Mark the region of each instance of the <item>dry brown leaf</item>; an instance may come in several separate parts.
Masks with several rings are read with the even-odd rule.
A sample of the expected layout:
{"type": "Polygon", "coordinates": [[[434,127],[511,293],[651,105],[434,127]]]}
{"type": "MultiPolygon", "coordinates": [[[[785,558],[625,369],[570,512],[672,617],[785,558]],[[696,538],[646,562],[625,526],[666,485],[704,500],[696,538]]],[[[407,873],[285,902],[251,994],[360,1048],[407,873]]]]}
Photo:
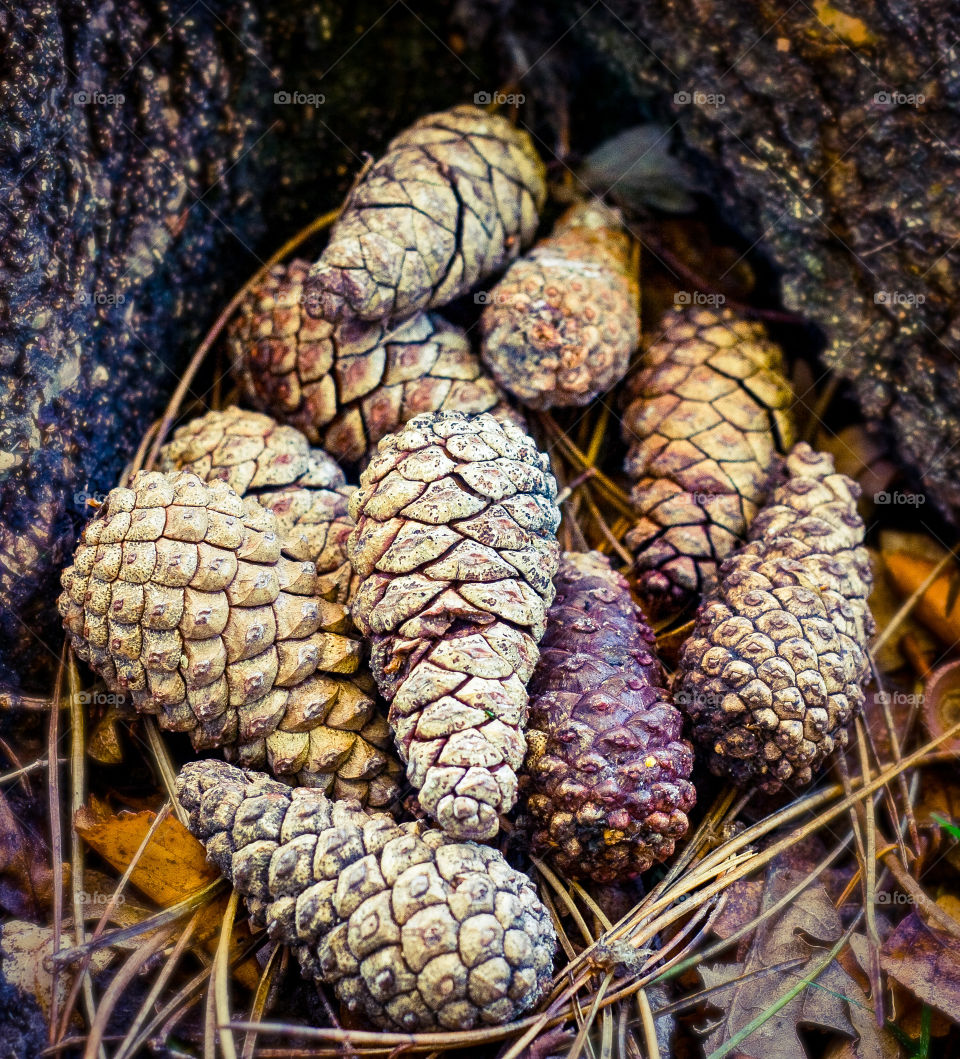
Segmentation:
{"type": "MultiPolygon", "coordinates": [[[[4,981],[34,998],[49,1020],[52,997],[52,957],[54,950],[54,932],[52,928],[14,919],[0,925],[0,975],[4,981]]],[[[91,956],[90,967],[94,974],[104,970],[114,957],[110,950],[98,950],[91,956]]],[[[58,1005],[62,1011],[71,982],[70,972],[68,968],[58,977],[58,1005]]],[[[61,949],[71,948],[73,941],[66,935],[61,935],[61,949]]]]}
{"type": "MultiPolygon", "coordinates": [[[[207,862],[204,846],[171,814],[162,821],[144,851],[130,877],[131,884],[163,908],[173,905],[201,889],[220,876],[216,868],[207,862]]],[[[156,817],[151,811],[115,814],[102,802],[92,796],[90,804],[76,813],[73,826],[82,838],[119,872],[126,870],[156,817]]],[[[203,912],[196,930],[196,940],[212,953],[216,948],[227,898],[225,894],[211,903],[203,912]]],[[[237,978],[247,987],[255,989],[259,979],[259,972],[254,960],[248,960],[234,970],[237,978]]],[[[247,945],[251,938],[247,925],[235,926],[231,947],[232,957],[247,945]]]]}
{"type": "Polygon", "coordinates": [[[111,708],[94,723],[88,737],[86,750],[89,757],[101,764],[112,765],[120,764],[123,759],[123,752],[119,728],[122,714],[111,708]]]}
{"type": "MultiPolygon", "coordinates": [[[[705,987],[715,989],[708,1003],[722,1013],[711,1025],[705,1048],[709,1052],[717,1049],[777,1001],[825,958],[830,946],[842,936],[843,928],[838,914],[824,887],[817,885],[807,889],[781,912],[759,926],[743,962],[701,968],[699,972],[705,987]],[[800,966],[778,972],[767,970],[800,959],[800,966]]],[[[823,1032],[833,1031],[856,1042],[856,1059],[885,1059],[895,1053],[875,1025],[872,1005],[861,987],[834,959],[812,984],[807,986],[742,1042],[734,1054],[755,1059],[807,1059],[799,1033],[801,1025],[823,1032]]],[[[772,868],[766,875],[761,911],[772,906],[804,877],[802,872],[772,868]]]]}
{"type": "MultiPolygon", "coordinates": [[[[906,598],[919,589],[946,553],[923,534],[885,533],[881,537],[881,552],[885,567],[901,596],[906,598]]],[[[944,644],[953,645],[960,642],[960,595],[957,591],[957,582],[960,572],[955,565],[949,565],[922,595],[913,612],[944,644]]]]}
{"type": "Polygon", "coordinates": [[[41,913],[51,903],[53,891],[53,877],[50,855],[42,838],[18,820],[4,795],[0,791],[0,907],[15,916],[41,917],[41,913]]]}
{"type": "Polygon", "coordinates": [[[916,910],[911,910],[884,944],[881,951],[881,965],[887,974],[924,1002],[955,1021],[960,1021],[960,955],[955,938],[930,926],[922,920],[916,910]]]}
{"type": "MultiPolygon", "coordinates": [[[[883,555],[874,549],[868,549],[874,574],[874,584],[869,600],[870,608],[880,632],[888,626],[902,605],[904,596],[886,568],[883,555]]],[[[875,664],[882,674],[899,670],[908,660],[901,647],[904,636],[909,633],[915,636],[922,647],[939,647],[938,641],[911,615],[902,622],[894,635],[885,640],[873,655],[875,664]]]]}

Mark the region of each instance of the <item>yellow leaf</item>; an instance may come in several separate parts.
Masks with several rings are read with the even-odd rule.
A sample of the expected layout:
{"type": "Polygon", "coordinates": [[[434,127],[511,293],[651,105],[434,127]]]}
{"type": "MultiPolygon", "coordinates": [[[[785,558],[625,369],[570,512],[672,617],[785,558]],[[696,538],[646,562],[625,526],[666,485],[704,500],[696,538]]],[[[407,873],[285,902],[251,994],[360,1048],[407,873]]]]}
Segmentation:
{"type": "MultiPolygon", "coordinates": [[[[953,589],[952,582],[959,576],[956,567],[949,565],[922,595],[913,612],[944,644],[952,645],[960,641],[960,595],[953,589]]],[[[914,554],[884,549],[883,556],[885,566],[901,595],[907,598],[921,587],[937,565],[935,560],[914,554]]]]}
{"type": "MultiPolygon", "coordinates": [[[[169,815],[159,825],[136,865],[130,877],[131,884],[161,907],[173,905],[208,885],[220,875],[207,861],[204,847],[173,815],[169,815]]],[[[78,834],[119,873],[127,868],[154,821],[156,815],[150,811],[114,813],[102,802],[92,797],[89,805],[78,811],[74,819],[74,826],[78,834]]],[[[224,894],[203,911],[194,936],[210,953],[215,951],[227,898],[224,894]]],[[[247,987],[255,989],[259,978],[258,967],[252,959],[235,969],[235,976],[247,987]]],[[[235,928],[231,945],[231,959],[250,942],[250,932],[245,926],[235,928]]]]}

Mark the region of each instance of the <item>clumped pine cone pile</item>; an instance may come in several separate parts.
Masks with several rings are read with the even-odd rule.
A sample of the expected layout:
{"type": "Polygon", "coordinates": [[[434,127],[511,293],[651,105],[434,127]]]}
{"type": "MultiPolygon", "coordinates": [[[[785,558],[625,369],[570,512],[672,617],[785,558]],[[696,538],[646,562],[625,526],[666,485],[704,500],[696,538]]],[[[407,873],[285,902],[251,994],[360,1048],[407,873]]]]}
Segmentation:
{"type": "Polygon", "coordinates": [[[660,336],[643,355],[639,372],[629,381],[629,402],[623,418],[623,437],[628,443],[627,472],[635,482],[631,498],[638,519],[625,541],[636,558],[639,590],[653,612],[679,607],[711,589],[719,563],[737,546],[766,495],[777,456],[793,444],[792,393],[784,374],[781,354],[759,324],[736,316],[730,310],[693,309],[668,310],[660,326],[660,336]]]}
{"type": "Polygon", "coordinates": [[[676,701],[690,717],[693,736],[702,747],[711,770],[742,784],[755,783],[769,793],[785,784],[806,785],[835,747],[847,745],[847,727],[864,703],[860,685],[868,670],[867,641],[874,628],[867,601],[872,581],[868,554],[863,546],[864,527],[856,508],[859,487],[844,475],[835,472],[832,458],[800,443],[785,460],[785,477],[752,525],[749,544],[722,564],[718,591],[701,608],[694,631],[684,647],[676,681],[676,701]]]}
{"type": "Polygon", "coordinates": [[[397,320],[453,300],[502,267],[533,240],[546,196],[545,170],[528,134],[502,117],[469,104],[424,117],[397,136],[352,192],[306,287],[310,313],[322,319],[397,320]]]}
{"type": "Polygon", "coordinates": [[[512,265],[490,293],[481,318],[481,356],[498,382],[521,402],[533,408],[583,405],[612,388],[624,375],[639,340],[639,288],[632,260],[632,242],[617,211],[596,200],[573,206],[564,213],[550,235],[512,265]]]}
{"type": "Polygon", "coordinates": [[[418,413],[447,409],[476,413],[503,407],[502,394],[471,348],[464,332],[435,314],[420,313],[399,324],[346,320],[338,324],[306,312],[304,286],[310,265],[297,258],[286,265],[277,265],[245,296],[229,328],[228,341],[233,371],[247,401],[296,427],[335,458],[349,462],[360,461],[381,438],[418,413]]]}
{"type": "Polygon", "coordinates": [[[307,976],[331,984],[346,1009],[382,1029],[414,1032],[506,1023],[537,1003],[549,986],[556,940],[551,921],[530,880],[509,866],[499,852],[411,824],[398,825],[386,814],[365,813],[349,802],[332,803],[318,791],[292,788],[214,760],[186,764],[176,782],[194,834],[206,844],[210,857],[246,899],[254,922],[266,926],[274,939],[292,946],[307,976]]]}
{"type": "Polygon", "coordinates": [[[469,417],[453,412],[417,416],[400,432],[383,440],[350,504],[357,525],[350,539],[350,557],[362,582],[352,606],[354,621],[372,643],[372,671],[390,706],[390,720],[412,784],[419,790],[420,805],[454,836],[480,840],[492,837],[498,829],[498,814],[509,810],[516,800],[516,774],[525,753],[526,684],[535,668],[558,560],[556,486],[547,458],[521,430],[487,415],[469,417]]]}
{"type": "Polygon", "coordinates": [[[662,668],[654,653],[654,635],[632,598],[626,580],[598,553],[564,553],[555,582],[557,595],[549,610],[546,631],[540,645],[541,658],[530,683],[529,749],[525,769],[526,808],[534,823],[534,851],[547,854],[566,877],[587,877],[603,883],[632,878],[672,854],[675,841],[684,835],[696,792],[689,780],[694,758],[690,745],[681,739],[682,716],[673,706],[664,687],[662,668]]]}
{"type": "Polygon", "coordinates": [[[83,531],[72,565],[63,572],[59,609],[75,652],[115,690],[128,693],[137,711],[157,715],[164,729],[189,733],[196,749],[222,746],[244,765],[268,765],[276,774],[297,775],[301,782],[340,789],[382,805],[398,792],[384,719],[376,714],[371,697],[349,676],[357,670],[361,649],[344,606],[319,597],[314,565],[285,555],[275,516],[251,498],[242,499],[222,480],[208,484],[192,473],[139,472],[127,487],[115,488],[83,531]]]}
{"type": "Polygon", "coordinates": [[[348,512],[348,501],[355,487],[349,486],[339,466],[322,450],[312,449],[304,435],[292,427],[279,425],[269,416],[231,406],[221,411],[211,411],[178,427],[171,441],[161,447],[158,467],[162,471],[188,470],[208,482],[224,481],[241,496],[251,496],[276,516],[286,555],[314,563],[318,577],[318,593],[324,598],[347,604],[352,594],[352,571],[347,554],[347,540],[353,524],[348,512]]]}

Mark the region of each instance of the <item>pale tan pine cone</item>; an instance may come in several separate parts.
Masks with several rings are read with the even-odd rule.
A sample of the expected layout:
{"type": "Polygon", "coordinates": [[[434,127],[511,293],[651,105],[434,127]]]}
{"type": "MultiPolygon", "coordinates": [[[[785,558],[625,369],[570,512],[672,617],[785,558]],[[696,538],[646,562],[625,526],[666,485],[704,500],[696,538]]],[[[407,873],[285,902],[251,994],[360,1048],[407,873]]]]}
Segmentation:
{"type": "Polygon", "coordinates": [[[665,690],[663,670],[654,653],[654,634],[631,597],[627,581],[598,553],[565,553],[555,580],[556,596],[549,610],[546,632],[540,644],[540,660],[530,682],[529,749],[520,784],[532,825],[534,851],[546,856],[564,877],[590,878],[603,884],[633,878],[671,855],[676,841],[687,832],[687,814],[695,803],[695,790],[689,779],[693,764],[692,747],[681,738],[682,718],[665,690]]]}
{"type": "Polygon", "coordinates": [[[337,460],[353,463],[364,459],[380,439],[419,413],[448,409],[472,413],[488,411],[511,414],[502,393],[471,348],[464,332],[435,314],[421,313],[397,325],[346,320],[339,325],[309,316],[305,308],[304,282],[310,266],[298,258],[285,265],[276,265],[241,303],[227,333],[233,371],[247,401],[298,429],[337,460]]]}
{"type": "Polygon", "coordinates": [[[663,318],[656,341],[642,355],[638,372],[628,381],[628,403],[623,418],[623,437],[629,446],[626,469],[634,484],[630,497],[638,519],[625,541],[637,559],[638,587],[651,613],[678,608],[712,589],[719,564],[744,538],[747,528],[766,497],[777,456],[793,444],[792,391],[783,373],[782,355],[759,324],[729,311],[696,307],[669,310],[663,318]]]}
{"type": "Polygon", "coordinates": [[[509,866],[498,851],[411,824],[397,825],[388,815],[367,813],[347,802],[333,804],[317,791],[288,788],[262,775],[246,773],[222,762],[202,761],[185,765],[177,779],[178,794],[190,817],[190,830],[206,844],[209,856],[245,898],[255,923],[266,926],[273,939],[291,945],[306,976],[332,985],[346,1011],[380,1029],[409,1032],[463,1030],[509,1022],[539,1002],[549,987],[557,936],[531,881],[509,866]]]}
{"type": "Polygon", "coordinates": [[[632,242],[617,211],[596,200],[571,206],[556,223],[552,233],[510,266],[488,296],[481,319],[481,356],[499,384],[528,407],[542,409],[558,406],[581,406],[611,389],[625,374],[639,340],[639,288],[632,256],[632,242]]]}
{"type": "Polygon", "coordinates": [[[243,764],[260,766],[307,783],[335,789],[342,776],[345,792],[364,794],[375,804],[384,804],[398,792],[385,726],[363,681],[354,678],[362,650],[345,607],[319,597],[314,565],[284,555],[276,517],[251,498],[243,500],[222,480],[207,484],[190,472],[138,472],[127,487],[115,488],[83,531],[71,565],[64,572],[58,606],[74,651],[116,691],[126,693],[137,711],[158,716],[161,728],[188,733],[196,749],[220,747],[243,764]]]}
{"type": "Polygon", "coordinates": [[[546,197],[545,169],[527,132],[512,125],[506,118],[471,105],[462,105],[422,118],[398,135],[351,193],[311,274],[307,289],[313,316],[329,320],[398,320],[454,300],[514,258],[533,239],[546,197]]]}
{"type": "Polygon", "coordinates": [[[350,539],[350,557],[362,581],[351,610],[356,624],[372,641],[371,665],[382,694],[390,701],[390,719],[410,779],[425,810],[453,835],[481,840],[496,834],[499,814],[510,810],[516,798],[516,774],[525,754],[526,685],[535,667],[558,562],[556,488],[547,457],[516,427],[490,417],[445,412],[417,417],[398,433],[383,440],[350,504],[357,525],[350,539]]]}
{"type": "Polygon", "coordinates": [[[318,579],[318,592],[324,598],[348,605],[356,584],[347,554],[347,540],[353,524],[348,511],[348,501],[354,490],[335,461],[320,449],[311,448],[305,436],[293,427],[281,425],[265,414],[229,406],[222,410],[213,410],[180,426],[160,451],[158,469],[162,471],[189,470],[208,482],[225,481],[241,496],[251,496],[276,516],[286,555],[315,563],[318,579]]]}
{"type": "Polygon", "coordinates": [[[834,749],[846,745],[849,725],[863,704],[862,684],[869,672],[868,639],[874,628],[867,601],[872,581],[868,554],[863,545],[864,527],[855,507],[860,488],[850,479],[834,471],[832,456],[815,452],[806,443],[797,445],[785,461],[784,478],[754,522],[749,543],[722,564],[718,589],[701,607],[693,633],[684,646],[675,682],[675,700],[690,718],[693,738],[701,747],[711,770],[742,785],[756,784],[766,792],[809,784],[834,749]]]}

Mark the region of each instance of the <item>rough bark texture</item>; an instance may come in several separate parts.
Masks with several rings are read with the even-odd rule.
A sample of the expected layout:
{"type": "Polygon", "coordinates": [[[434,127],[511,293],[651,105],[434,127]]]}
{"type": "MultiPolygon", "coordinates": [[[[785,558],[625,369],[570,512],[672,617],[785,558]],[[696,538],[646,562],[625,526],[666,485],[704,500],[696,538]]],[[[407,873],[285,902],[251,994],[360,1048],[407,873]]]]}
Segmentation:
{"type": "Polygon", "coordinates": [[[551,920],[529,879],[509,867],[499,852],[411,824],[397,825],[388,815],[366,813],[350,802],[332,803],[317,791],[294,789],[218,761],[188,763],[177,778],[178,793],[190,816],[190,828],[207,846],[208,854],[246,900],[254,922],[266,926],[274,939],[292,946],[306,976],[331,984],[348,1012],[382,1029],[403,1031],[458,1030],[511,1021],[538,1002],[549,985],[556,939],[551,920]]]}
{"type": "Polygon", "coordinates": [[[671,703],[664,685],[663,670],[654,653],[654,634],[631,597],[628,584],[599,553],[565,553],[555,580],[556,597],[550,608],[539,663],[529,685],[528,753],[520,783],[534,827],[534,850],[549,857],[564,877],[586,877],[605,883],[632,878],[673,854],[674,842],[687,832],[687,812],[694,806],[695,790],[689,779],[693,763],[692,747],[681,738],[682,716],[671,703]]]}
{"type": "Polygon", "coordinates": [[[431,2],[385,10],[379,1],[297,0],[287,4],[133,0],[120,6],[113,0],[40,0],[0,9],[0,181],[6,189],[0,219],[0,360],[4,413],[0,433],[0,686],[49,692],[60,643],[55,614],[56,580],[91,495],[103,495],[114,485],[147,425],[176,384],[176,373],[233,290],[297,228],[342,198],[359,166],[361,151],[380,149],[394,133],[424,113],[472,96],[484,64],[474,56],[467,70],[443,41],[446,7],[431,2]],[[322,105],[294,96],[324,94],[322,105]],[[410,77],[414,69],[431,70],[430,77],[410,77]]]}
{"type": "Polygon", "coordinates": [[[744,786],[754,783],[767,792],[808,784],[836,746],[846,746],[849,725],[865,700],[860,686],[869,671],[868,642],[874,628],[867,600],[872,583],[870,560],[863,543],[864,527],[855,504],[860,491],[852,480],[834,471],[833,458],[798,443],[785,462],[785,477],[751,527],[750,544],[722,564],[717,592],[703,604],[675,675],[675,702],[690,718],[693,738],[701,747],[711,770],[744,786]]]}
{"type": "Polygon", "coordinates": [[[528,407],[581,406],[610,389],[624,376],[639,339],[639,287],[632,253],[633,245],[618,212],[597,201],[573,205],[557,222],[551,234],[510,267],[492,291],[485,294],[487,304],[481,317],[481,356],[499,383],[528,407]]]}
{"type": "Polygon", "coordinates": [[[372,641],[371,667],[382,693],[390,702],[390,721],[421,805],[453,835],[482,841],[498,832],[498,815],[513,807],[517,792],[516,772],[525,754],[526,685],[536,665],[558,562],[556,488],[547,457],[519,428],[486,415],[468,417],[454,412],[417,416],[402,431],[383,440],[350,504],[357,526],[350,538],[350,558],[362,582],[351,608],[355,623],[372,641]]]}
{"type": "Polygon", "coordinates": [[[511,5],[508,10],[468,0],[460,5],[462,25],[477,43],[488,35],[532,70],[524,83],[529,100],[556,99],[569,103],[572,140],[589,146],[635,119],[656,117],[667,121],[727,219],[781,269],[784,304],[817,323],[827,338],[826,361],[851,381],[865,414],[888,425],[894,450],[946,511],[960,514],[960,380],[954,354],[960,340],[960,277],[954,255],[960,232],[960,169],[956,164],[960,110],[957,43],[960,38],[960,10],[951,0],[797,4],[711,0],[691,6],[672,0],[616,0],[596,5],[570,0],[551,5],[511,5]]]}

